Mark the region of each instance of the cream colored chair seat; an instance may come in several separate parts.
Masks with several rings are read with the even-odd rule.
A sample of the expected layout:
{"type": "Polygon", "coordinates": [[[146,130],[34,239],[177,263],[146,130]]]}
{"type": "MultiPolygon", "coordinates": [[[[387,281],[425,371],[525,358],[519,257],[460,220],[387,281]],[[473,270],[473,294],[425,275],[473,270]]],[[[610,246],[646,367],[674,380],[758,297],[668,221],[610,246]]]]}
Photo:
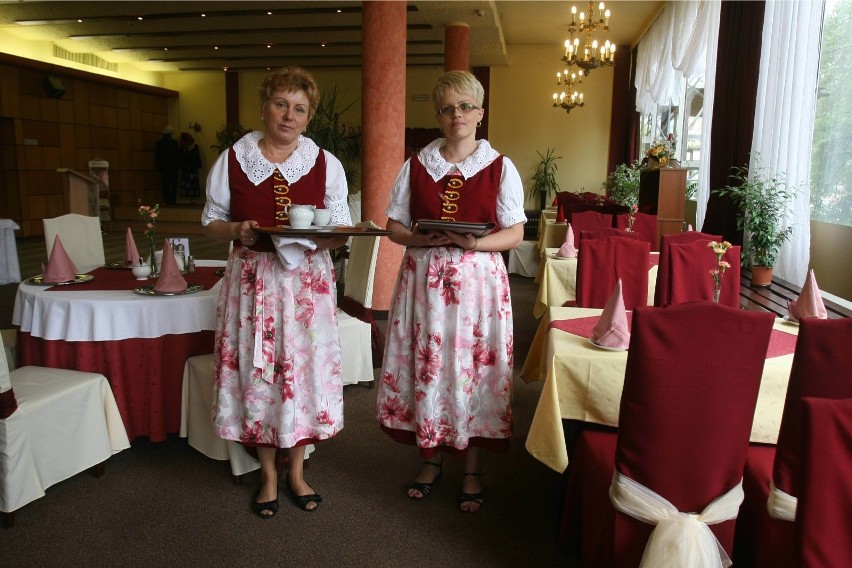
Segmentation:
{"type": "MultiPolygon", "coordinates": [[[[213,384],[214,358],[212,353],[188,358],[185,365],[183,379],[180,436],[187,438],[190,446],[212,459],[229,461],[231,470],[238,484],[242,475],[260,469],[260,462],[249,453],[244,446],[236,442],[222,439],[216,435],[212,419],[214,389],[213,384]]],[[[307,460],[315,447],[308,444],[305,456],[307,460]]]]}
{"type": "Polygon", "coordinates": [[[77,267],[84,266],[102,266],[105,262],[104,248],[99,217],[84,216],[77,214],[68,214],[53,218],[43,219],[43,223],[47,254],[49,259],[55,240],[55,235],[59,235],[63,246],[71,259],[77,267]]]}
{"type": "Polygon", "coordinates": [[[9,527],[14,525],[15,511],[44,495],[47,488],[94,466],[102,473],[102,464],[113,454],[131,447],[109,383],[103,375],[69,370],[27,366],[9,372],[5,347],[0,349],[0,509],[9,527]]]}

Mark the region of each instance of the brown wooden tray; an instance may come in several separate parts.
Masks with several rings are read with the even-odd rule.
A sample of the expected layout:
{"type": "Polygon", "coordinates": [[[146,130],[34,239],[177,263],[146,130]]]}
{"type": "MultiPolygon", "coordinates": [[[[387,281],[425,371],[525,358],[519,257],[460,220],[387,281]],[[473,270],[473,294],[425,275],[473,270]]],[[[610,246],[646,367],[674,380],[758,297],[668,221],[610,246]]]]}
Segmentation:
{"type": "Polygon", "coordinates": [[[312,227],[302,229],[289,227],[254,227],[257,231],[271,235],[297,237],[297,236],[320,237],[345,236],[384,236],[392,234],[392,231],[381,229],[368,227],[346,226],[310,226],[312,227]]]}

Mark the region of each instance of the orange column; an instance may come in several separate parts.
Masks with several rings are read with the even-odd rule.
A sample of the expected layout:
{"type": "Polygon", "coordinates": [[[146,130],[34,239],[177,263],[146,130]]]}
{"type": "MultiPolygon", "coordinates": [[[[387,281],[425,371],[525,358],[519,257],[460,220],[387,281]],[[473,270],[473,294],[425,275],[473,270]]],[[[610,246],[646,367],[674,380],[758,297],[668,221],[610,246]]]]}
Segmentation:
{"type": "Polygon", "coordinates": [[[450,22],[445,31],[445,58],[444,71],[451,71],[458,70],[469,71],[469,40],[470,30],[468,24],[461,22],[450,22]]]}
{"type": "MultiPolygon", "coordinates": [[[[393,1],[364,1],[363,5],[362,28],[362,170],[362,219],[371,220],[383,228],[387,221],[385,211],[389,202],[391,187],[404,160],[406,71],[406,3],[393,1]]],[[[382,237],[376,266],[372,306],[376,311],[387,311],[402,258],[403,248],[382,237]]]]}

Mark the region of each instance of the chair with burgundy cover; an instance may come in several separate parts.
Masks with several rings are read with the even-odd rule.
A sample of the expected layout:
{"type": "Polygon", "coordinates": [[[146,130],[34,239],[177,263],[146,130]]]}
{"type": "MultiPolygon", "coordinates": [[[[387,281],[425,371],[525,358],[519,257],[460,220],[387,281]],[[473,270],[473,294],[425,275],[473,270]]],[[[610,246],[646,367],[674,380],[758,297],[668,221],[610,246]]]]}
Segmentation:
{"type": "Polygon", "coordinates": [[[636,233],[626,231],[622,229],[612,228],[602,228],[604,229],[586,230],[574,234],[578,237],[575,242],[577,248],[579,249],[581,244],[584,239],[597,239],[611,237],[618,237],[636,240],[644,240],[636,233]]]}
{"type": "MultiPolygon", "coordinates": [[[[659,246],[657,236],[658,226],[656,214],[652,214],[637,212],[634,216],[633,232],[639,235],[641,239],[651,243],[651,251],[659,251],[659,246]]],[[[622,230],[629,228],[629,214],[622,213],[615,216],[615,227],[622,230]]]]}
{"type": "Polygon", "coordinates": [[[722,242],[722,236],[718,235],[712,235],[695,231],[688,231],[680,233],[662,235],[661,240],[654,303],[655,306],[664,306],[670,304],[670,286],[671,278],[670,255],[670,245],[687,243],[697,240],[702,240],[705,242],[713,241],[722,242]]]}
{"type": "Polygon", "coordinates": [[[807,397],[802,400],[803,410],[801,485],[801,493],[797,510],[797,531],[798,565],[805,568],[848,566],[852,557],[852,538],[850,532],[852,525],[852,456],[852,399],[828,399],[807,397]]]}
{"type": "Polygon", "coordinates": [[[613,215],[608,213],[604,213],[594,210],[576,211],[573,212],[568,220],[572,225],[576,234],[585,231],[613,228],[613,215]]]}
{"type": "Polygon", "coordinates": [[[556,222],[566,222],[566,213],[568,205],[577,204],[587,205],[585,201],[577,194],[570,192],[557,192],[553,203],[557,206],[556,222]]]}
{"type": "MultiPolygon", "coordinates": [[[[708,245],[709,241],[698,240],[687,243],[670,245],[669,250],[670,275],[669,282],[669,305],[704,300],[713,300],[714,290],[714,279],[709,272],[719,264],[716,256],[708,245]]],[[[730,266],[723,275],[719,303],[733,307],[739,307],[740,289],[740,246],[732,246],[724,253],[722,260],[728,262],[730,266]]]]}
{"type": "Polygon", "coordinates": [[[581,565],[638,567],[644,554],[650,555],[648,566],[705,566],[699,562],[679,560],[673,552],[686,542],[701,541],[716,567],[720,565],[720,550],[707,531],[707,525],[727,555],[732,551],[736,515],[742,496],[740,484],[766,353],[774,320],[771,313],[747,312],[710,302],[698,302],[666,308],[640,307],[633,312],[631,334],[620,406],[617,433],[588,428],[582,432],[570,464],[563,526],[568,544],[581,544],[581,565]],[[661,504],[650,492],[646,501],[657,503],[659,516],[640,512],[631,484],[639,484],[669,502],[661,504]],[[667,564],[660,562],[660,546],[667,564]],[[683,529],[690,535],[683,539],[683,529]]]}
{"type": "Polygon", "coordinates": [[[102,374],[33,366],[25,366],[9,371],[5,346],[0,342],[0,515],[8,528],[14,527],[16,510],[45,495],[47,488],[89,468],[97,477],[103,474],[105,461],[114,454],[131,447],[110,386],[102,374]]]}
{"type": "Polygon", "coordinates": [[[608,237],[600,239],[591,239],[584,242],[583,248],[578,251],[576,279],[576,306],[590,308],[604,308],[619,278],[622,280],[622,291],[625,309],[631,310],[638,306],[647,306],[648,284],[648,272],[650,248],[646,242],[620,237],[608,237]]]}
{"type": "MultiPolygon", "coordinates": [[[[800,493],[803,480],[800,473],[803,447],[802,428],[802,397],[813,397],[839,399],[852,398],[852,382],[849,371],[852,367],[852,318],[828,319],[804,318],[801,322],[776,446],[753,444],[749,447],[744,475],[745,497],[737,529],[735,560],[743,565],[773,567],[796,566],[795,536],[798,519],[795,502],[800,493]]],[[[835,468],[834,461],[824,457],[822,463],[835,468]]]]}

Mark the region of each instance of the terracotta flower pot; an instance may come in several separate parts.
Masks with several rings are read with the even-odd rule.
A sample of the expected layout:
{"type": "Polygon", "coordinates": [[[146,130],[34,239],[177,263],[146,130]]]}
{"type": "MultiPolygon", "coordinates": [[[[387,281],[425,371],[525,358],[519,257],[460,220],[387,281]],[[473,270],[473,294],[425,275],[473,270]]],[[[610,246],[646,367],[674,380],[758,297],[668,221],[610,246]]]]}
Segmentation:
{"type": "Polygon", "coordinates": [[[771,285],[772,279],[773,267],[768,267],[752,266],[751,272],[752,276],[751,281],[751,286],[756,286],[767,287],[771,285]]]}

